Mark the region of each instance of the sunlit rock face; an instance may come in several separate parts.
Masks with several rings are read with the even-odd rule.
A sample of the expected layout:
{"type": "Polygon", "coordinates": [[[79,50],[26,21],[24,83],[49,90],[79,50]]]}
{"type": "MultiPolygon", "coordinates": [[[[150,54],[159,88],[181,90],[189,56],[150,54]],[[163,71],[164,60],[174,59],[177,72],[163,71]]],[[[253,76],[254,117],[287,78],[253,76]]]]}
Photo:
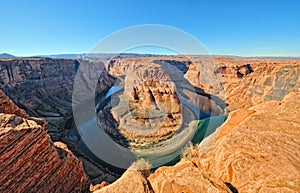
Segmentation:
{"type": "Polygon", "coordinates": [[[54,190],[58,192],[87,192],[89,187],[89,181],[83,170],[82,164],[68,149],[65,144],[58,142],[54,144],[51,140],[44,127],[40,125],[35,121],[9,114],[0,113],[0,161],[1,171],[0,184],[1,182],[0,192],[6,193],[13,192],[50,192],[54,190]]]}
{"type": "MultiPolygon", "coordinates": [[[[180,128],[183,120],[182,115],[182,109],[180,95],[176,87],[176,85],[162,66],[154,63],[140,63],[138,64],[134,64],[131,69],[128,70],[127,75],[124,80],[124,92],[116,95],[111,98],[111,108],[110,113],[104,110],[100,112],[100,119],[107,117],[111,115],[116,121],[114,125],[118,131],[111,131],[111,128],[108,132],[118,137],[118,134],[124,137],[129,143],[131,147],[139,147],[152,145],[156,142],[171,138],[180,128]]],[[[105,123],[101,119],[99,123],[105,123]]]]}
{"type": "Polygon", "coordinates": [[[120,124],[119,128],[121,133],[129,140],[134,140],[138,143],[148,142],[153,142],[165,139],[170,137],[180,128],[182,121],[181,106],[178,94],[175,85],[170,82],[169,84],[148,79],[142,83],[134,86],[130,93],[129,98],[129,112],[124,116],[120,120],[120,124]]]}

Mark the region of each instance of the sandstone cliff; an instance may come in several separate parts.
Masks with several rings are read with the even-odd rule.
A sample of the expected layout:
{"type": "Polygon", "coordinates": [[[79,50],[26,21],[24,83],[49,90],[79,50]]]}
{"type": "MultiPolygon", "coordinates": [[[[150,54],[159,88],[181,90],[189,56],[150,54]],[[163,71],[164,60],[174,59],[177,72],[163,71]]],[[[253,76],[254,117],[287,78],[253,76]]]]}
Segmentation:
{"type": "Polygon", "coordinates": [[[152,190],[156,193],[199,192],[294,192],[300,192],[300,173],[300,161],[299,157],[300,151],[300,145],[298,137],[300,133],[299,111],[300,107],[300,92],[291,92],[281,101],[272,101],[252,107],[248,109],[243,109],[232,112],[224,125],[219,128],[216,132],[207,138],[198,146],[190,150],[190,158],[182,160],[174,166],[160,168],[150,175],[147,179],[150,184],[146,186],[144,178],[139,179],[140,173],[127,171],[117,182],[95,192],[121,192],[139,187],[147,187],[144,189],[138,189],[134,192],[149,192],[148,189],[152,190]],[[122,189],[123,185],[126,184],[126,188],[122,189]],[[132,181],[132,176],[137,177],[132,181]]]}
{"type": "MultiPolygon", "coordinates": [[[[207,178],[221,180],[233,191],[246,192],[300,192],[299,180],[300,162],[299,156],[300,149],[298,137],[300,133],[299,111],[300,107],[299,76],[300,62],[291,60],[277,61],[271,60],[236,60],[225,58],[215,58],[218,63],[223,66],[218,73],[222,73],[226,95],[226,100],[231,110],[240,109],[231,113],[224,125],[219,128],[216,132],[204,140],[198,147],[190,150],[191,161],[182,160],[174,167],[162,167],[148,178],[155,192],[177,192],[178,190],[190,192],[198,192],[205,183],[204,179],[193,190],[194,184],[198,183],[196,173],[201,174],[206,173],[207,178]],[[246,64],[251,63],[251,68],[246,64]],[[189,183],[188,187],[184,183],[189,183]]],[[[211,188],[205,188],[202,192],[210,192],[211,188]]],[[[214,192],[223,190],[218,186],[214,192]]]]}
{"type": "Polygon", "coordinates": [[[223,57],[216,57],[215,60],[217,64],[217,69],[214,71],[221,74],[225,92],[225,98],[229,110],[235,110],[246,106],[246,108],[272,100],[280,101],[290,92],[299,91],[300,85],[300,60],[266,59],[235,59],[223,57]]]}
{"type": "Polygon", "coordinates": [[[1,170],[0,181],[0,192],[56,192],[87,192],[89,189],[89,181],[83,170],[82,163],[68,150],[64,144],[60,143],[53,144],[45,129],[32,120],[30,120],[13,115],[0,113],[0,166],[1,170]]]}
{"type": "MultiPolygon", "coordinates": [[[[44,118],[49,122],[48,129],[49,133],[54,141],[62,140],[66,138],[65,125],[67,121],[72,117],[72,92],[75,75],[81,63],[88,63],[87,61],[83,61],[68,59],[31,58],[30,58],[24,59],[6,59],[0,60],[0,87],[14,102],[18,106],[25,110],[31,116],[40,117],[44,118]]],[[[95,73],[101,74],[101,79],[95,92],[101,93],[111,85],[113,81],[113,78],[107,74],[102,63],[100,62],[96,64],[90,63],[89,68],[95,73]]],[[[84,81],[89,80],[89,74],[81,75],[84,81]]],[[[83,95],[81,100],[86,100],[83,95]]]]}
{"type": "Polygon", "coordinates": [[[300,161],[299,157],[300,151],[299,139],[300,131],[299,113],[300,105],[300,92],[287,94],[283,101],[272,101],[247,109],[242,109],[231,113],[225,124],[221,127],[211,136],[203,141],[198,148],[199,152],[196,159],[193,160],[198,167],[210,172],[214,177],[218,177],[224,181],[229,182],[241,192],[296,192],[300,191],[300,161]]]}
{"type": "Polygon", "coordinates": [[[86,65],[86,74],[82,73],[78,75],[82,82],[88,83],[90,73],[99,74],[98,84],[95,90],[96,93],[84,93],[80,95],[80,101],[90,100],[91,95],[101,93],[112,85],[114,78],[108,74],[104,67],[103,63],[99,62],[93,62],[69,59],[30,58],[19,58],[15,59],[0,59],[0,96],[1,100],[0,105],[0,112],[14,114],[29,119],[33,119],[39,124],[45,126],[44,118],[48,122],[47,131],[50,135],[53,141],[61,141],[67,144],[74,154],[83,162],[85,170],[90,177],[93,183],[98,183],[104,180],[113,181],[116,179],[116,175],[111,175],[108,170],[94,162],[77,149],[78,144],[78,134],[69,133],[69,128],[72,118],[72,95],[74,79],[77,72],[81,64],[86,65]],[[25,110],[21,110],[15,106],[21,107],[25,110]],[[4,93],[11,98],[4,97],[4,93]],[[42,118],[44,119],[33,118],[32,116],[42,118]],[[17,105],[13,105],[11,100],[17,105]]]}
{"type": "Polygon", "coordinates": [[[20,117],[25,118],[29,118],[29,115],[22,109],[21,109],[14,104],[13,101],[8,98],[2,90],[0,90],[0,113],[13,114],[20,117]]]}

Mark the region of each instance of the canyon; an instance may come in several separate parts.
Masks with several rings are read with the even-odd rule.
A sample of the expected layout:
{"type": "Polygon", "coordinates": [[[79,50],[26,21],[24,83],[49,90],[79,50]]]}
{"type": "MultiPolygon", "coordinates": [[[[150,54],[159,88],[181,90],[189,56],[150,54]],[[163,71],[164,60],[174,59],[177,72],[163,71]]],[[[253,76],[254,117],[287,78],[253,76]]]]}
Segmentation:
{"type": "Polygon", "coordinates": [[[299,132],[300,126],[299,118],[300,100],[300,60],[273,58],[240,58],[217,56],[165,56],[137,57],[130,56],[104,60],[93,61],[89,60],[33,58],[0,59],[0,139],[0,155],[1,165],[0,192],[24,192],[28,191],[37,192],[158,192],[299,192],[300,150],[299,132]],[[118,80],[124,85],[124,94],[113,99],[120,102],[122,97],[128,100],[126,106],[130,107],[130,116],[125,112],[112,108],[107,111],[98,112],[99,121],[99,125],[112,124],[106,122],[107,118],[118,121],[121,130],[112,130],[107,125],[107,132],[117,139],[123,137],[130,142],[131,147],[149,146],[152,142],[165,140],[178,132],[183,120],[183,105],[179,96],[184,95],[192,105],[197,106],[204,114],[212,117],[225,114],[228,118],[222,126],[208,133],[203,141],[186,150],[188,156],[183,156],[176,165],[160,167],[153,172],[146,174],[139,170],[130,168],[122,175],[98,163],[79,149],[80,135],[72,129],[72,107],[81,104],[92,96],[104,95],[118,80]],[[80,99],[72,99],[73,85],[76,80],[75,76],[79,76],[83,87],[90,79],[92,73],[98,75],[96,88],[89,88],[93,94],[79,93],[80,99]],[[88,73],[83,73],[79,70],[85,64],[88,73]],[[161,120],[151,122],[152,118],[161,120]],[[131,128],[132,123],[136,128],[131,128]],[[136,130],[141,131],[137,135],[136,130]]]}

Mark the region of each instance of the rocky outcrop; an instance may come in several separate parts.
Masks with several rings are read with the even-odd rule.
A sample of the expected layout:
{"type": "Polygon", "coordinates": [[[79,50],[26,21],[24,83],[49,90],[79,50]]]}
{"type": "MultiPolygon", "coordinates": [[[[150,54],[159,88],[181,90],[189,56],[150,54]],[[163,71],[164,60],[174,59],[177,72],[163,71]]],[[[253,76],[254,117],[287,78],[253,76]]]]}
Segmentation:
{"type": "Polygon", "coordinates": [[[246,108],[272,100],[280,101],[290,92],[295,91],[299,91],[300,85],[300,60],[266,59],[235,59],[223,57],[215,57],[218,66],[215,72],[222,74],[222,79],[226,93],[224,96],[229,110],[235,110],[246,106],[246,108]]]}
{"type": "Polygon", "coordinates": [[[0,192],[56,192],[89,192],[89,181],[83,170],[82,163],[67,149],[65,144],[59,143],[60,142],[53,144],[45,129],[32,120],[30,120],[13,115],[0,113],[0,185],[0,192]]]}
{"type": "Polygon", "coordinates": [[[217,193],[226,192],[230,193],[232,192],[223,181],[218,178],[213,177],[206,171],[197,167],[193,162],[187,161],[183,161],[173,167],[162,167],[158,169],[155,173],[151,175],[148,179],[155,193],[162,193],[169,192],[167,193],[189,192],[193,193],[202,192],[212,192],[217,193]]]}
{"type": "Polygon", "coordinates": [[[151,185],[149,188],[149,183],[145,177],[139,171],[135,170],[131,170],[129,169],[123,174],[121,178],[120,178],[112,184],[104,187],[98,190],[94,191],[94,193],[153,193],[152,189],[151,191],[151,185]]]}
{"type": "MultiPolygon", "coordinates": [[[[129,111],[120,118],[120,126],[119,124],[120,133],[130,141],[134,140],[138,143],[150,143],[164,140],[172,136],[177,131],[178,131],[182,123],[182,110],[180,96],[177,90],[176,85],[166,71],[161,66],[154,63],[139,63],[138,65],[131,67],[135,70],[130,70],[125,78],[125,86],[124,94],[128,101],[129,111]]],[[[112,108],[113,115],[118,113],[118,111],[114,112],[112,108]]]]}
{"type": "Polygon", "coordinates": [[[35,120],[38,124],[46,126],[45,118],[48,122],[47,131],[50,135],[53,141],[61,141],[67,144],[72,151],[84,164],[85,170],[93,183],[100,183],[102,180],[113,181],[117,178],[111,174],[104,168],[99,166],[90,159],[83,155],[78,149],[78,144],[79,134],[69,133],[69,125],[72,119],[72,95],[74,79],[77,72],[81,65],[85,65],[86,68],[83,74],[81,70],[78,76],[80,81],[84,82],[80,85],[87,85],[90,81],[90,73],[97,74],[99,78],[94,93],[92,93],[93,88],[90,88],[91,93],[80,93],[80,98],[76,102],[83,102],[86,100],[91,100],[90,96],[101,93],[112,85],[114,78],[110,76],[104,68],[103,62],[91,62],[83,60],[63,59],[35,58],[19,58],[15,59],[0,59],[0,88],[5,92],[0,92],[1,104],[0,112],[14,114],[28,119],[35,120]],[[28,115],[21,109],[14,110],[16,106],[11,104],[11,98],[17,105],[26,111],[28,115]],[[33,118],[32,116],[43,118],[44,119],[33,118]],[[9,97],[4,97],[4,93],[9,97]]]}
{"type": "Polygon", "coordinates": [[[300,145],[298,137],[300,134],[299,110],[300,106],[300,93],[295,92],[287,95],[283,101],[272,101],[247,109],[242,109],[231,113],[228,119],[223,126],[218,129],[214,134],[203,141],[198,148],[199,153],[195,162],[198,167],[211,173],[214,177],[218,177],[224,181],[229,182],[241,192],[298,192],[300,189],[299,173],[300,165],[299,153],[300,155],[300,145]]]}
{"type": "Polygon", "coordinates": [[[14,104],[13,101],[8,98],[2,90],[0,90],[0,113],[11,114],[13,114],[20,117],[25,118],[29,118],[29,115],[22,109],[21,109],[14,104]]]}
{"type": "Polygon", "coordinates": [[[300,92],[291,92],[281,101],[272,101],[252,107],[248,109],[241,109],[230,113],[227,121],[213,134],[207,138],[194,149],[190,150],[190,160],[184,159],[174,166],[170,167],[161,167],[148,178],[154,191],[157,192],[246,192],[300,192],[300,176],[299,172],[300,166],[300,145],[298,137],[300,134],[299,110],[300,106],[300,92]]]}
{"type": "Polygon", "coordinates": [[[213,57],[194,56],[190,58],[194,62],[190,64],[185,76],[193,85],[204,90],[206,93],[217,96],[227,103],[227,109],[231,111],[244,107],[246,108],[272,100],[281,101],[285,95],[292,91],[299,91],[299,84],[300,61],[292,59],[280,59],[272,58],[266,59],[248,58],[234,58],[217,56],[213,57]]]}
{"type": "Polygon", "coordinates": [[[103,183],[99,185],[98,190],[96,185],[94,188],[93,192],[96,193],[154,193],[152,188],[150,184],[147,180],[147,176],[148,177],[150,173],[150,169],[151,165],[146,160],[142,159],[132,163],[131,165],[127,170],[117,181],[110,185],[104,182],[103,183]]]}
{"type": "Polygon", "coordinates": [[[112,60],[107,63],[107,68],[109,72],[120,79],[124,87],[124,94],[120,96],[112,97],[109,104],[118,106],[103,108],[98,112],[99,123],[109,135],[116,139],[115,141],[120,144],[128,144],[132,147],[137,148],[141,147],[146,148],[155,145],[159,141],[163,141],[172,137],[180,128],[183,124],[183,112],[189,117],[199,116],[197,115],[190,115],[194,112],[184,112],[183,107],[182,96],[186,97],[188,103],[200,109],[204,117],[223,114],[225,105],[215,102],[213,98],[202,90],[194,87],[188,82],[184,75],[193,63],[189,58],[179,56],[179,57],[156,57],[134,58],[117,58],[112,60]],[[118,128],[117,131],[112,128],[118,128]]]}
{"type": "MultiPolygon", "coordinates": [[[[228,104],[228,108],[232,111],[224,125],[195,148],[190,150],[190,160],[184,159],[174,166],[159,168],[147,178],[154,192],[300,192],[299,162],[300,148],[298,139],[300,124],[299,120],[300,96],[299,61],[274,59],[233,59],[221,57],[215,57],[217,65],[213,72],[222,76],[223,88],[225,92],[224,98],[228,104]]],[[[198,84],[194,84],[209,92],[214,90],[205,84],[201,85],[200,78],[198,84]]],[[[187,71],[186,75],[198,74],[187,71]]],[[[190,71],[194,64],[190,64],[190,71]]]]}
{"type": "MultiPolygon", "coordinates": [[[[226,102],[231,112],[225,124],[207,138],[198,146],[191,150],[191,156],[182,160],[174,166],[168,167],[161,167],[148,177],[137,171],[128,170],[119,180],[108,186],[104,182],[98,192],[152,192],[300,192],[299,160],[300,150],[299,132],[300,124],[299,120],[300,98],[300,64],[299,60],[261,59],[251,59],[219,57],[204,57],[192,56],[190,62],[180,56],[176,57],[138,58],[126,58],[116,59],[108,65],[109,72],[124,80],[124,76],[130,72],[137,72],[142,81],[130,82],[129,87],[124,88],[130,99],[133,112],[139,112],[144,109],[160,109],[173,115],[181,111],[177,107],[178,101],[170,106],[157,104],[175,97],[178,87],[182,86],[179,80],[188,80],[197,87],[196,91],[199,96],[192,104],[200,107],[210,114],[216,115],[221,114],[224,106],[220,105],[220,101],[226,102]],[[150,81],[146,78],[151,76],[151,72],[142,70],[140,64],[152,64],[154,60],[166,70],[171,81],[175,83],[176,87],[166,86],[164,76],[157,77],[150,81]],[[177,71],[166,68],[165,62],[174,66],[178,65],[177,71]],[[212,64],[212,68],[204,69],[207,64],[212,64]],[[222,79],[210,79],[214,77],[222,79]],[[183,74],[178,75],[178,71],[183,74]]],[[[64,150],[64,144],[52,144],[42,125],[14,106],[8,105],[12,102],[0,92],[2,112],[6,113],[11,111],[19,116],[1,114],[0,153],[1,162],[0,191],[12,188],[18,191],[27,186],[34,190],[43,190],[47,191],[51,188],[63,191],[74,190],[86,190],[86,177],[82,175],[81,165],[68,150],[64,150]],[[32,155],[46,155],[50,155],[36,157],[30,162],[32,155]],[[45,168],[50,168],[55,167],[57,174],[45,168]],[[15,166],[7,169],[12,162],[15,166]],[[11,173],[20,177],[12,178],[11,173]],[[62,187],[60,183],[65,183],[67,187],[62,187]],[[75,172],[71,168],[78,168],[75,172]],[[51,184],[45,187],[47,183],[51,184]]],[[[69,97],[72,90],[72,84],[76,70],[83,61],[56,59],[8,59],[0,61],[0,88],[30,115],[45,117],[50,123],[49,131],[53,139],[69,141],[68,145],[72,144],[69,140],[64,129],[66,120],[70,117],[71,102],[69,97]]],[[[93,184],[104,180],[113,181],[116,177],[78,152],[77,155],[84,163],[86,170],[92,178],[93,184]]],[[[103,77],[99,92],[105,90],[113,81],[106,71],[101,71],[103,77]]],[[[124,114],[111,113],[111,119],[121,121],[124,114]]],[[[89,80],[84,73],[80,75],[84,80],[89,80]]],[[[98,72],[96,68],[88,72],[98,72]]],[[[192,99],[187,91],[186,96],[192,99]]]]}
{"type": "MultiPolygon", "coordinates": [[[[54,141],[61,140],[66,137],[65,126],[66,122],[72,117],[72,92],[75,75],[81,63],[83,63],[90,68],[95,73],[99,73],[100,78],[96,93],[100,93],[112,85],[113,78],[107,74],[102,63],[101,62],[95,63],[83,61],[68,59],[31,58],[21,59],[10,59],[0,60],[0,87],[14,102],[18,106],[25,110],[30,116],[41,117],[47,120],[49,123],[48,127],[49,133],[54,141]]],[[[89,80],[89,74],[81,75],[83,81],[89,80]]],[[[81,100],[90,100],[83,97],[86,95],[80,95],[82,96],[81,100]]]]}

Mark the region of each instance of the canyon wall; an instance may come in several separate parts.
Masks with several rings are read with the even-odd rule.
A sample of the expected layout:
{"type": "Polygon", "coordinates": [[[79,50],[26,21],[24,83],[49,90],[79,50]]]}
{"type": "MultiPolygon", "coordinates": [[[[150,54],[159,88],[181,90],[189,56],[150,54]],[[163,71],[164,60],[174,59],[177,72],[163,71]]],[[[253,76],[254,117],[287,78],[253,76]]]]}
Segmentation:
{"type": "MultiPolygon", "coordinates": [[[[111,85],[113,81],[113,77],[109,76],[101,62],[95,63],[70,59],[59,59],[37,58],[26,58],[24,59],[4,59],[0,60],[0,89],[4,91],[15,103],[18,106],[25,110],[30,116],[41,117],[45,119],[49,122],[48,129],[49,133],[54,141],[58,141],[66,138],[65,128],[65,124],[72,116],[72,92],[75,75],[80,67],[81,62],[91,69],[89,70],[102,75],[96,90],[97,94],[101,93],[111,85]]],[[[89,74],[80,74],[84,80],[89,80],[89,74]]],[[[82,94],[82,100],[87,100],[84,96],[82,94]]]]}
{"type": "MultiPolygon", "coordinates": [[[[107,90],[114,83],[114,78],[107,73],[102,62],[92,62],[80,60],[68,59],[31,58],[30,58],[19,58],[15,59],[0,59],[0,106],[2,110],[6,109],[6,113],[14,114],[28,119],[32,119],[40,124],[45,126],[47,120],[47,131],[53,141],[60,141],[67,144],[69,148],[83,163],[86,172],[90,177],[92,183],[99,183],[104,180],[111,182],[115,180],[118,176],[93,161],[78,150],[78,146],[79,134],[68,132],[72,121],[72,95],[74,79],[81,65],[85,65],[85,71],[80,71],[78,75],[79,79],[87,85],[90,77],[90,73],[98,74],[99,78],[94,93],[80,93],[82,103],[86,100],[91,100],[89,97],[107,90]],[[4,94],[8,95],[13,101],[16,105],[13,105],[11,100],[2,98],[4,94]],[[32,118],[33,116],[43,119],[32,118]],[[23,109],[15,108],[17,106],[23,109]]],[[[91,87],[91,92],[94,90],[91,87]]]]}
{"type": "Polygon", "coordinates": [[[289,92],[300,92],[300,65],[299,60],[287,59],[262,59],[252,58],[248,59],[244,58],[215,57],[215,61],[217,65],[215,72],[222,75],[223,88],[225,92],[224,99],[228,105],[228,109],[232,111],[243,107],[247,108],[256,105],[273,100],[281,101],[289,92]]]}
{"type": "Polygon", "coordinates": [[[29,117],[24,111],[20,109],[0,90],[0,97],[1,101],[0,110],[0,166],[1,170],[0,181],[0,192],[6,193],[15,192],[89,192],[89,180],[84,172],[82,164],[67,148],[65,144],[59,142],[53,143],[50,138],[45,127],[46,123],[43,119],[29,117]]]}

